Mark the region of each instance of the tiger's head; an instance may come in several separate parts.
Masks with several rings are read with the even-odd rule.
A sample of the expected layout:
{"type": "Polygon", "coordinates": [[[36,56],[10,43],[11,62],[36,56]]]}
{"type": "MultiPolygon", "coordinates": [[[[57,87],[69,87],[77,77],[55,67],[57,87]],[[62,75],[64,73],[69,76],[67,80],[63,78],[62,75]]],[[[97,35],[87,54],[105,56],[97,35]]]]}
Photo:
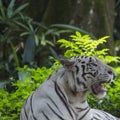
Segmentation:
{"type": "Polygon", "coordinates": [[[76,93],[83,92],[90,92],[94,94],[97,98],[101,98],[105,96],[106,94],[106,87],[102,84],[107,83],[109,83],[113,81],[114,72],[109,66],[105,64],[99,59],[95,57],[87,56],[75,56],[77,57],[73,57],[69,59],[67,59],[62,57],[60,60],[65,69],[65,73],[68,80],[68,84],[72,91],[76,93]]]}

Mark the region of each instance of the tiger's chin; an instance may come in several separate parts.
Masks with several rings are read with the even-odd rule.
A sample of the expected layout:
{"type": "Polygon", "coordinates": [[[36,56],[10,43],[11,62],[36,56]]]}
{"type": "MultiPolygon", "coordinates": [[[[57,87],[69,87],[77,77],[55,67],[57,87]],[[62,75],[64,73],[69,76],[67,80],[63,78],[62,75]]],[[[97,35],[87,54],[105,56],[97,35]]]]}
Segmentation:
{"type": "Polygon", "coordinates": [[[103,84],[105,82],[100,82],[102,83],[96,83],[91,86],[91,90],[94,95],[98,98],[102,98],[105,97],[107,89],[106,88],[103,84]]]}

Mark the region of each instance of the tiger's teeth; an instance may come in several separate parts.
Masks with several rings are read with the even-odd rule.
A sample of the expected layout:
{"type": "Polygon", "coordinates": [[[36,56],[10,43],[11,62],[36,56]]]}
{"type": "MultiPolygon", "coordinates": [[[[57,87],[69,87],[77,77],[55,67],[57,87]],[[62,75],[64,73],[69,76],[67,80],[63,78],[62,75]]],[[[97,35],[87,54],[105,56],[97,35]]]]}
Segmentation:
{"type": "Polygon", "coordinates": [[[107,90],[106,85],[105,87],[104,83],[98,83],[100,84],[95,84],[92,88],[93,92],[96,94],[103,93],[101,92],[106,92],[107,90]]]}
{"type": "Polygon", "coordinates": [[[105,91],[107,91],[107,89],[105,85],[107,84],[105,83],[103,84],[101,84],[101,89],[105,91]]]}

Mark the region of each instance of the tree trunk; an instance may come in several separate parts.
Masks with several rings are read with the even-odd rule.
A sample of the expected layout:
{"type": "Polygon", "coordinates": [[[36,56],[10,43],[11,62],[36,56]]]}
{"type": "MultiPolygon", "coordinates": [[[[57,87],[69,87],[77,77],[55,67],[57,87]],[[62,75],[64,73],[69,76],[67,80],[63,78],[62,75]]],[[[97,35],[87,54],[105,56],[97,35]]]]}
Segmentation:
{"type": "Polygon", "coordinates": [[[93,34],[97,37],[99,38],[103,36],[110,36],[110,38],[108,40],[107,45],[110,50],[110,53],[113,54],[114,52],[114,46],[113,33],[114,17],[114,8],[115,4],[114,0],[99,0],[101,1],[95,0],[85,0],[87,1],[83,0],[78,0],[77,3],[77,5],[75,15],[73,19],[72,18],[71,23],[75,25],[84,29],[93,34]]]}
{"type": "MultiPolygon", "coordinates": [[[[46,25],[56,24],[57,23],[72,24],[76,26],[84,29],[93,34],[97,37],[99,38],[105,36],[110,36],[109,40],[108,38],[107,46],[110,50],[110,53],[113,54],[114,52],[114,45],[113,34],[114,16],[115,18],[114,13],[115,1],[113,0],[38,0],[40,1],[34,0],[29,0],[30,4],[27,10],[26,9],[27,14],[34,18],[33,19],[45,24],[46,25]]],[[[21,0],[24,1],[28,1],[28,0],[21,0]]]]}
{"type": "Polygon", "coordinates": [[[73,16],[76,6],[76,0],[50,0],[47,8],[45,12],[43,17],[42,22],[47,25],[59,23],[64,23],[68,24],[70,20],[73,16]]]}

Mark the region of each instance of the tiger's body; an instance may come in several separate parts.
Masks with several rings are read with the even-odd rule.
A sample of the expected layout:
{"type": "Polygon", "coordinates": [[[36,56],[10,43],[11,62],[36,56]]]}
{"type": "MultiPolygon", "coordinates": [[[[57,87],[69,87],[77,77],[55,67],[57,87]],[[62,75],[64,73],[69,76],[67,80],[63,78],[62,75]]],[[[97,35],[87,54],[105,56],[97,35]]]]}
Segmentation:
{"type": "Polygon", "coordinates": [[[110,67],[106,65],[97,58],[93,57],[79,56],[81,57],[73,57],[70,59],[61,58],[61,62],[64,66],[60,68],[47,79],[34,93],[30,95],[23,107],[21,113],[20,120],[120,120],[120,119],[115,117],[110,114],[100,110],[90,108],[87,102],[86,98],[88,93],[91,92],[97,97],[99,98],[104,97],[106,92],[104,87],[100,84],[104,83],[108,83],[112,81],[114,73],[110,67]]]}

